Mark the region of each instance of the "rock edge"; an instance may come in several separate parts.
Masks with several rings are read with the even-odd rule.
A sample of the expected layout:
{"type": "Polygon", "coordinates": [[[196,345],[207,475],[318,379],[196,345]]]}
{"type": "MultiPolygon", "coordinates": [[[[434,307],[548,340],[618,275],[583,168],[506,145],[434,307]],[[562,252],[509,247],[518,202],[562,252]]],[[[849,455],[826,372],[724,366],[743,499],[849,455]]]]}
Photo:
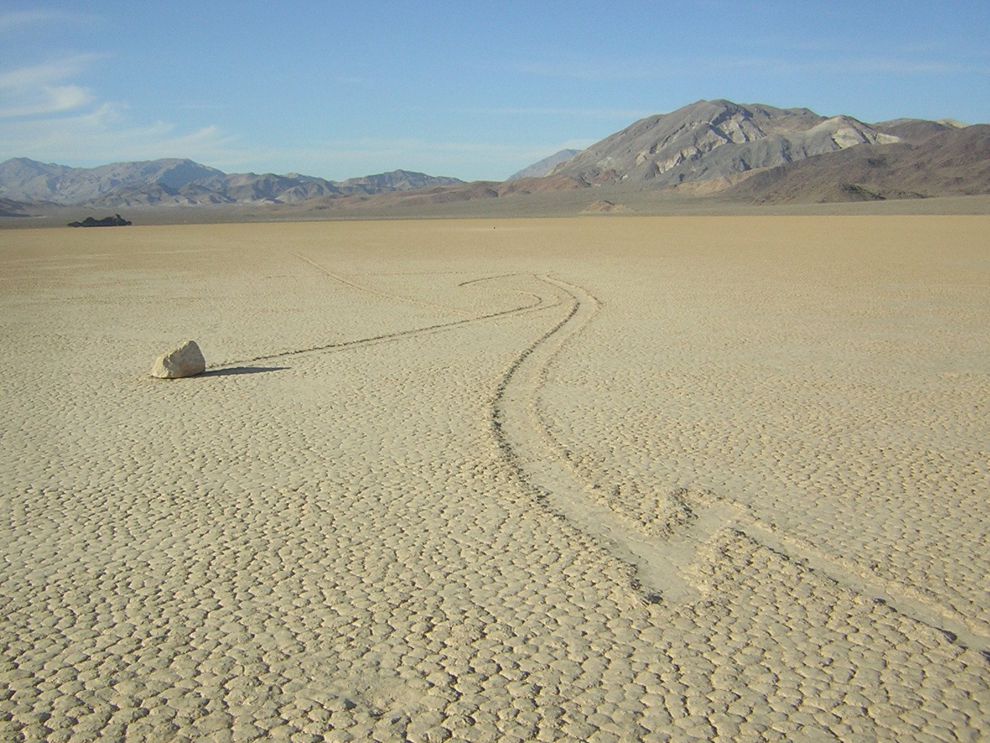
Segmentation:
{"type": "Polygon", "coordinates": [[[190,339],[177,348],[157,358],[150,373],[154,378],[170,379],[194,376],[205,372],[206,366],[205,359],[197,343],[190,339]]]}

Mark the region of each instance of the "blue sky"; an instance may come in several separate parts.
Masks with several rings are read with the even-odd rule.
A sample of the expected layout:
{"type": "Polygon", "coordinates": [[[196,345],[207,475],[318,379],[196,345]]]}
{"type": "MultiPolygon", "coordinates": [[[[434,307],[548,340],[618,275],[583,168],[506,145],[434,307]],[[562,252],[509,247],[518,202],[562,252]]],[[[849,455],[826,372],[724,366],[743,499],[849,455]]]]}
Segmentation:
{"type": "Polygon", "coordinates": [[[904,116],[990,123],[990,2],[761,2],[706,0],[695,2],[428,2],[209,2],[102,2],[46,4],[0,0],[0,160],[17,156],[78,166],[163,157],[188,157],[230,172],[297,172],[338,179],[402,168],[469,179],[499,179],[564,147],[584,147],[646,115],[671,111],[703,97],[783,106],[804,106],[826,115],[845,113],[869,122],[904,116]]]}

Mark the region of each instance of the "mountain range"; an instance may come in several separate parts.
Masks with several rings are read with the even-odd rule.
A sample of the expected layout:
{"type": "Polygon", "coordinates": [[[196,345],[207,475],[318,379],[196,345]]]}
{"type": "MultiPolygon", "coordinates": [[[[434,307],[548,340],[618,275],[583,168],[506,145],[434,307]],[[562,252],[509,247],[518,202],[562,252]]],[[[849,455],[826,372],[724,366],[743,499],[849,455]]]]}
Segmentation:
{"type": "Polygon", "coordinates": [[[764,105],[737,104],[726,100],[702,100],[667,114],[649,116],[563,160],[538,179],[523,179],[514,184],[517,190],[546,190],[552,181],[556,189],[607,187],[615,191],[664,191],[693,196],[715,196],[724,201],[756,203],[809,203],[931,197],[990,193],[990,125],[965,126],[952,120],[899,119],[869,124],[846,115],[824,117],[806,108],[783,109],[764,105]]]}
{"type": "Polygon", "coordinates": [[[759,203],[832,202],[919,198],[990,193],[990,126],[978,125],[961,129],[947,128],[918,142],[902,141],[889,144],[854,147],[833,154],[817,156],[758,172],[726,190],[723,195],[727,199],[759,203]]]}
{"type": "Polygon", "coordinates": [[[24,214],[30,205],[76,205],[119,209],[134,206],[254,204],[291,205],[304,209],[355,208],[412,209],[459,202],[539,195],[544,203],[556,193],[600,189],[612,194],[653,192],[748,203],[851,201],[990,193],[990,125],[965,126],[950,120],[899,119],[870,124],[846,115],[826,117],[805,108],[780,108],[759,104],[740,104],[725,100],[701,100],[669,113],[646,117],[581,151],[563,150],[520,171],[503,182],[468,182],[401,170],[337,182],[298,174],[230,174],[184,159],[168,159],[79,169],[18,158],[0,164],[0,216],[24,214]]]}
{"type": "Polygon", "coordinates": [[[175,205],[268,204],[296,203],[317,198],[349,196],[366,196],[461,184],[462,180],[402,170],[339,181],[330,181],[320,178],[292,173],[285,175],[244,173],[231,174],[185,159],[163,159],[151,161],[118,163],[92,168],[76,168],[39,162],[25,158],[16,158],[0,163],[0,197],[17,202],[114,207],[175,205]]]}
{"type": "Polygon", "coordinates": [[[780,109],[767,106],[750,106],[717,100],[698,102],[669,114],[647,117],[593,145],[577,156],[554,169],[553,174],[573,177],[591,185],[625,182],[631,185],[655,189],[690,182],[730,179],[752,170],[770,167],[863,144],[895,142],[897,138],[847,116],[822,117],[807,109],[780,109]]]}

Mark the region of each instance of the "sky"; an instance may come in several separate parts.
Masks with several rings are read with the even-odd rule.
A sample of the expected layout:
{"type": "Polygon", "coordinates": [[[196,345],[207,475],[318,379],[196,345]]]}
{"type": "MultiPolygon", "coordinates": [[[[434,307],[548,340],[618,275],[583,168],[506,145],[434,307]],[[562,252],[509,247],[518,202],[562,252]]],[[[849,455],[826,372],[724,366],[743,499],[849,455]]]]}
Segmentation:
{"type": "Polygon", "coordinates": [[[739,102],[810,108],[823,115],[847,114],[869,123],[902,116],[990,123],[990,1],[865,2],[708,0],[672,2],[540,1],[282,2],[222,1],[40,3],[0,0],[0,160],[20,156],[74,166],[183,156],[228,172],[296,172],[337,180],[401,168],[471,180],[498,180],[562,148],[583,148],[647,115],[669,112],[700,99],[724,98],[739,102]]]}

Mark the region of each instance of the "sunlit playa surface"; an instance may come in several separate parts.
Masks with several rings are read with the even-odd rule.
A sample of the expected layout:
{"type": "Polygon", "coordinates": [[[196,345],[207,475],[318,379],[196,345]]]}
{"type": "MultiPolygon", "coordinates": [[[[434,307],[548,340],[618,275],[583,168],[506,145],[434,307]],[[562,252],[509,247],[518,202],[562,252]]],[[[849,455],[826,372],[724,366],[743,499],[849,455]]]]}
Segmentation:
{"type": "Polygon", "coordinates": [[[990,218],[862,216],[417,221],[8,230],[0,246],[0,417],[3,421],[0,466],[0,737],[4,740],[689,740],[976,740],[987,733],[990,710],[990,512],[988,463],[990,376],[990,218]],[[154,357],[188,339],[197,340],[208,372],[185,380],[152,379],[154,357]]]}

